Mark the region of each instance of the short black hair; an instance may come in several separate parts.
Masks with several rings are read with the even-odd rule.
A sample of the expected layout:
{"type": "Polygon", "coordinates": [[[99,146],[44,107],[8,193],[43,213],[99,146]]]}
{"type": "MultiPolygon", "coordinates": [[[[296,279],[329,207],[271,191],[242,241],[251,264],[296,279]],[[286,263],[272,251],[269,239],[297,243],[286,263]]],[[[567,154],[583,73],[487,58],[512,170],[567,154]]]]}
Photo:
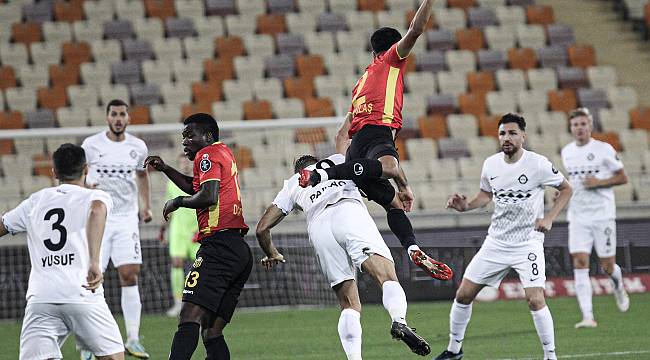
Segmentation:
{"type": "Polygon", "coordinates": [[[110,107],[113,106],[124,106],[128,108],[128,104],[124,101],[120,99],[113,99],[107,104],[106,109],[107,116],[110,111],[110,107]]]}
{"type": "Polygon", "coordinates": [[[294,161],[294,173],[296,173],[310,165],[317,163],[319,160],[315,156],[311,155],[303,155],[294,161]]]}
{"type": "Polygon", "coordinates": [[[523,116],[520,115],[515,113],[508,113],[504,115],[503,115],[499,121],[498,124],[499,128],[502,124],[511,123],[515,123],[519,125],[520,130],[525,131],[526,126],[526,122],[523,116]]]}
{"type": "Polygon", "coordinates": [[[205,113],[196,113],[187,117],[183,122],[184,125],[192,124],[196,124],[200,127],[203,132],[212,134],[213,140],[219,140],[219,128],[217,123],[213,116],[209,114],[205,113]]]}
{"type": "Polygon", "coordinates": [[[573,110],[569,113],[569,120],[573,119],[574,118],[584,116],[589,118],[593,120],[593,118],[588,108],[582,107],[581,108],[577,108],[573,110]]]}
{"type": "Polygon", "coordinates": [[[69,143],[64,143],[53,154],[53,165],[58,179],[62,181],[76,180],[81,177],[86,161],[85,150],[80,146],[69,143]]]}
{"type": "Polygon", "coordinates": [[[371,36],[371,46],[372,50],[375,54],[379,54],[386,51],[390,49],[392,45],[398,42],[402,37],[399,31],[393,28],[387,27],[382,27],[374,32],[371,36]]]}

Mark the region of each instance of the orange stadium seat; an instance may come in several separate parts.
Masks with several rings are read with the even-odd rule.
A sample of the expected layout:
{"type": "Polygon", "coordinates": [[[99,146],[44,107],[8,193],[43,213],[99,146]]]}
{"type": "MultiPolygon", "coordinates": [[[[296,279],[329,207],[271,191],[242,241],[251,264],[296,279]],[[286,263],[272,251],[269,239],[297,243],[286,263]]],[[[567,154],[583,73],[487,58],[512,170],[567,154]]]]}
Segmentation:
{"type": "Polygon", "coordinates": [[[8,88],[12,88],[17,86],[17,81],[14,69],[8,65],[0,66],[0,91],[8,88]]]}
{"type": "Polygon", "coordinates": [[[621,151],[622,149],[621,143],[618,134],[615,132],[605,132],[603,133],[593,133],[592,136],[594,139],[609,143],[616,151],[621,151]]]}
{"type": "Polygon", "coordinates": [[[223,37],[223,36],[215,39],[214,43],[214,47],[219,58],[233,58],[239,56],[243,56],[245,53],[245,47],[242,39],[238,36],[233,36],[223,37]]]}
{"type": "Polygon", "coordinates": [[[9,112],[0,112],[0,129],[21,129],[25,127],[23,120],[22,114],[17,111],[13,111],[9,112]]]}
{"type": "Polygon", "coordinates": [[[12,39],[16,42],[23,43],[27,45],[33,42],[38,42],[42,41],[42,33],[40,24],[36,23],[14,23],[12,26],[12,39]]]}
{"type": "Polygon", "coordinates": [[[462,29],[458,30],[455,34],[457,43],[459,49],[466,50],[470,50],[476,52],[484,47],[484,38],[481,29],[477,28],[469,28],[467,29],[462,29]]]}
{"type": "MultiPolygon", "coordinates": [[[[2,139],[4,140],[0,140],[0,155],[6,155],[13,154],[14,150],[14,147],[13,140],[9,139],[2,139]]],[[[7,174],[4,175],[7,176],[7,174]]]]}
{"type": "Polygon", "coordinates": [[[296,140],[299,143],[305,143],[314,144],[324,142],[326,141],[326,132],[324,128],[300,128],[295,130],[296,140]]]}
{"type": "Polygon", "coordinates": [[[645,23],[648,28],[650,28],[650,3],[647,3],[644,8],[644,15],[645,23]]]}
{"type": "Polygon", "coordinates": [[[83,1],[64,1],[60,0],[55,2],[54,7],[54,15],[56,20],[62,22],[67,22],[71,23],[83,20],[84,14],[82,5],[83,1]]]}
{"type": "Polygon", "coordinates": [[[207,59],[203,61],[204,72],[206,76],[207,81],[211,83],[220,83],[224,80],[234,79],[235,75],[235,70],[233,60],[232,58],[221,58],[216,59],[207,59]]]}
{"type": "Polygon", "coordinates": [[[499,115],[481,115],[478,117],[479,121],[479,130],[481,135],[484,136],[498,137],[498,123],[502,116],[503,115],[497,114],[499,115]]]}
{"type": "Polygon", "coordinates": [[[284,80],[284,88],[286,96],[290,98],[294,98],[305,99],[310,98],[314,96],[314,86],[313,79],[304,77],[302,78],[290,78],[284,80]]]}
{"type": "Polygon", "coordinates": [[[548,92],[548,101],[551,111],[562,111],[567,113],[576,108],[577,106],[577,99],[576,94],[574,89],[564,89],[560,90],[553,90],[548,92]]]}
{"type": "Polygon", "coordinates": [[[91,49],[89,44],[85,42],[67,42],[62,45],[62,53],[63,63],[68,64],[79,64],[92,61],[92,54],[91,49]]]}
{"type": "Polygon", "coordinates": [[[130,124],[151,124],[150,114],[150,110],[148,106],[140,105],[134,105],[129,108],[130,124]]]}
{"type": "Polygon", "coordinates": [[[314,78],[315,77],[324,74],[325,70],[322,57],[318,55],[299,55],[296,59],[297,72],[300,77],[314,78]]]}
{"type": "Polygon", "coordinates": [[[65,107],[68,101],[67,96],[66,89],[63,87],[56,87],[50,88],[44,87],[40,87],[37,91],[37,97],[39,106],[42,108],[53,110],[53,111],[61,107],[65,107]]]}
{"type": "Polygon", "coordinates": [[[253,160],[252,151],[247,147],[243,146],[236,146],[231,148],[237,164],[238,171],[248,168],[252,168],[254,159],[253,160]]]}
{"type": "Polygon", "coordinates": [[[478,117],[479,116],[487,113],[487,109],[485,97],[485,93],[468,93],[464,94],[460,94],[458,98],[459,106],[461,113],[474,115],[478,117]]]}
{"type": "Polygon", "coordinates": [[[632,128],[639,128],[647,130],[650,130],[650,107],[639,107],[630,111],[630,116],[632,128]]]}
{"type": "Polygon", "coordinates": [[[173,0],[144,0],[144,4],[146,13],[149,17],[155,17],[159,18],[163,20],[169,17],[176,17],[176,12],[173,0]]]}
{"type": "Polygon", "coordinates": [[[195,113],[203,113],[212,114],[212,102],[202,102],[204,103],[184,104],[182,105],[181,110],[182,118],[185,118],[195,113]]]}
{"type": "Polygon", "coordinates": [[[423,137],[435,139],[443,138],[448,136],[447,125],[446,119],[444,115],[432,115],[428,116],[423,116],[418,119],[418,124],[421,136],[423,137]]]}
{"type": "Polygon", "coordinates": [[[592,66],[596,66],[596,59],[595,50],[593,46],[587,45],[573,45],[568,48],[569,61],[572,67],[576,67],[587,68],[592,66]]]}
{"type": "Polygon", "coordinates": [[[53,165],[52,163],[52,159],[50,155],[46,154],[37,154],[32,157],[33,167],[33,175],[38,176],[53,177],[52,170],[53,165]]]}
{"type": "Polygon", "coordinates": [[[244,120],[264,120],[273,118],[273,113],[272,106],[270,102],[266,100],[250,100],[243,103],[244,120]]]}
{"type": "Polygon", "coordinates": [[[555,23],[554,14],[553,8],[549,6],[543,5],[529,5],[526,9],[526,15],[528,24],[534,24],[547,25],[555,23]]]}
{"type": "Polygon", "coordinates": [[[475,0],[448,0],[447,3],[448,7],[453,8],[460,8],[466,11],[468,9],[472,7],[476,6],[476,4],[475,0]]]}
{"type": "Polygon", "coordinates": [[[222,88],[221,83],[217,82],[210,82],[206,83],[200,82],[196,82],[192,84],[192,95],[195,103],[210,103],[222,100],[222,88]]]}
{"type": "MultiPolygon", "coordinates": [[[[416,13],[416,9],[411,9],[406,12],[405,17],[406,15],[406,24],[408,27],[411,23],[416,13]]],[[[435,17],[434,15],[430,16],[429,20],[425,28],[426,30],[430,30],[436,28],[435,17]]]]}
{"type": "Polygon", "coordinates": [[[512,48],[508,50],[508,62],[511,69],[515,69],[528,70],[537,66],[537,60],[535,50],[531,48],[512,48]]]}
{"type": "Polygon", "coordinates": [[[78,84],[80,80],[80,68],[78,64],[68,64],[64,65],[49,65],[49,73],[50,81],[53,87],[67,87],[71,85],[78,84]]]}
{"type": "Polygon", "coordinates": [[[307,117],[329,117],[335,115],[334,107],[330,98],[308,98],[303,100],[305,105],[305,112],[307,117]]]}
{"type": "Polygon", "coordinates": [[[284,15],[276,14],[270,14],[266,15],[258,15],[257,20],[257,32],[261,34],[266,34],[273,35],[286,32],[286,26],[285,19],[284,15]]]}
{"type": "Polygon", "coordinates": [[[495,81],[493,73],[488,71],[482,71],[480,72],[472,72],[467,74],[467,79],[469,87],[469,92],[475,92],[486,93],[490,91],[494,91],[496,87],[495,86],[495,81]]]}
{"type": "Polygon", "coordinates": [[[399,137],[395,139],[395,144],[400,160],[408,160],[409,158],[406,149],[405,139],[399,137]]]}
{"type": "Polygon", "coordinates": [[[358,0],[358,7],[359,11],[375,11],[373,12],[381,11],[386,9],[386,5],[384,0],[358,0]]]}

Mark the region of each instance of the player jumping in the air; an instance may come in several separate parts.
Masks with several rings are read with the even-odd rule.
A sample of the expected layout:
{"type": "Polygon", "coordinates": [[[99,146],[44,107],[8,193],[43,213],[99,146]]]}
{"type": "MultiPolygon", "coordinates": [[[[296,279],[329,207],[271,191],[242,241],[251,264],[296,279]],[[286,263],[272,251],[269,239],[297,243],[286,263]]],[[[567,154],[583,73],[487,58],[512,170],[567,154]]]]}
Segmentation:
{"type": "Polygon", "coordinates": [[[497,287],[510,269],[516,270],[523,287],[538,335],[544,351],[544,360],[556,359],[553,318],[544,298],[545,279],[544,234],[551,229],[553,221],[571,198],[571,187],[564,177],[545,157],[531,151],[524,150],[522,146],[526,138],[524,118],[516,114],[506,114],[499,121],[498,134],[502,151],[487,158],[484,162],[480,180],[480,190],[473,199],[468,201],[465,195],[453,194],[448,200],[447,207],[463,212],[486,206],[490,201],[494,202],[495,208],[485,241],[466,269],[450,312],[450,336],[448,348],[433,360],[457,360],[463,357],[462,344],[472,311],[472,302],[483,287],[488,286],[497,287]],[[559,195],[549,212],[544,214],[544,186],[553,186],[559,190],[559,195]]]}
{"type": "Polygon", "coordinates": [[[252,254],[243,237],[248,229],[242,214],[241,195],[237,177],[238,172],[234,156],[229,148],[219,141],[219,129],[216,121],[210,114],[198,113],[190,116],[184,120],[183,143],[185,155],[194,162],[193,177],[185,175],[165,164],[160,157],[150,155],[144,163],[162,172],[183,191],[192,196],[179,196],[166,202],[162,214],[167,221],[170,214],[181,207],[195,209],[199,228],[199,241],[201,245],[196,255],[196,259],[186,278],[178,329],[173,339],[169,360],[189,360],[196,349],[200,329],[206,351],[206,360],[230,360],[230,353],[223,335],[223,330],[232,318],[240,294],[251,272],[253,261],[252,254]]]}
{"type": "Polygon", "coordinates": [[[112,205],[111,197],[103,191],[85,188],[85,178],[88,171],[84,150],[77,145],[63,144],[53,153],[54,173],[59,182],[59,186],[43,189],[33,194],[14,209],[4,214],[0,223],[0,236],[22,232],[26,232],[31,264],[26,306],[20,340],[20,360],[49,359],[63,359],[60,348],[70,333],[74,333],[78,347],[88,351],[100,360],[124,360],[124,348],[118,327],[105,301],[102,284],[103,278],[100,262],[100,248],[107,217],[112,205]]]}
{"type": "Polygon", "coordinates": [[[410,211],[414,199],[412,191],[400,166],[394,140],[396,133],[402,128],[403,80],[407,57],[413,48],[418,38],[424,31],[431,15],[434,0],[424,0],[417,11],[404,38],[396,29],[386,27],[376,30],[371,37],[373,60],[354,87],[351,105],[344,124],[339,131],[339,136],[352,138],[351,143],[346,155],[346,162],[326,169],[303,169],[300,174],[300,186],[305,187],[314,185],[328,180],[343,179],[353,180],[369,199],[375,201],[386,209],[388,225],[416,264],[435,278],[447,279],[451,276],[447,266],[441,266],[429,258],[416,244],[412,226],[404,211],[410,211]],[[401,201],[395,206],[393,199],[396,192],[388,179],[393,179],[396,183],[401,201]]]}
{"type": "Polygon", "coordinates": [[[627,311],[629,307],[629,298],[624,288],[621,268],[615,263],[616,247],[616,208],[613,187],[627,183],[627,178],[622,163],[611,145],[592,138],[593,118],[587,109],[581,108],[571,112],[569,118],[571,132],[575,141],[562,148],[562,160],[572,185],[575,190],[571,199],[568,212],[569,230],[569,250],[573,259],[576,296],[582,313],[582,320],[576,324],[575,328],[596,327],[592,304],[592,289],[589,274],[589,259],[592,249],[595,248],[602,268],[610,277],[614,285],[614,294],[619,311],[627,311]]]}

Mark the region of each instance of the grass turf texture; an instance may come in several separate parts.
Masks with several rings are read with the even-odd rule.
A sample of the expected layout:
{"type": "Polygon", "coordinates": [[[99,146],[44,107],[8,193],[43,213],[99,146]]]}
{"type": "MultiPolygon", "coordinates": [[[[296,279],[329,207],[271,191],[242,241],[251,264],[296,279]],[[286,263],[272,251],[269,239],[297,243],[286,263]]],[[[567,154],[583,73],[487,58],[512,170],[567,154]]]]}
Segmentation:
{"type": "MultiPolygon", "coordinates": [[[[239,311],[225,333],[233,359],[253,360],[324,359],[345,359],[337,334],[338,308],[269,312],[239,311]]],[[[581,319],[575,298],[549,299],[548,303],[554,316],[557,352],[560,358],[567,355],[621,352],[640,352],[644,353],[580,357],[581,358],[650,359],[650,320],[650,293],[631,296],[631,307],[627,313],[618,313],[613,296],[594,297],[594,309],[599,328],[574,330],[574,323],[581,319]]],[[[542,358],[542,350],[525,301],[498,301],[493,303],[476,303],[464,343],[465,359],[542,358]]],[[[451,304],[450,302],[413,303],[409,305],[408,320],[431,345],[432,356],[420,357],[410,352],[406,345],[392,340],[389,335],[390,323],[388,316],[382,307],[377,305],[366,305],[362,311],[363,353],[365,359],[430,359],[446,348],[448,336],[448,316],[451,304]]],[[[176,321],[163,315],[145,315],[142,320],[141,333],[145,347],[153,360],[166,359],[176,327],[176,321]]],[[[18,359],[20,322],[0,322],[0,359],[18,359]]],[[[70,337],[63,348],[64,359],[79,359],[73,341],[70,337]]],[[[193,359],[205,359],[204,351],[200,340],[193,359]]],[[[122,318],[118,318],[120,326],[124,335],[122,318]]]]}

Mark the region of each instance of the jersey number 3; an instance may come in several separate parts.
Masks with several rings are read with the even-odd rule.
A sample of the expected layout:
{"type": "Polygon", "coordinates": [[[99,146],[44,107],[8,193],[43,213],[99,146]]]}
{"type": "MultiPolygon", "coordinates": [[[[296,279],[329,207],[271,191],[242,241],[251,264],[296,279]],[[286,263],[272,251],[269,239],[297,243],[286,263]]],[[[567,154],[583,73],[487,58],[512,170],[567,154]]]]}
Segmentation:
{"type": "Polygon", "coordinates": [[[65,214],[64,210],[61,208],[55,208],[49,210],[45,215],[43,219],[47,221],[51,219],[53,215],[57,215],[56,221],[52,225],[52,231],[56,230],[60,233],[60,237],[59,242],[55,243],[50,239],[44,240],[44,243],[47,248],[52,251],[57,251],[61,250],[64,246],[67,240],[67,231],[65,227],[61,225],[62,221],[64,220],[65,214]]]}

